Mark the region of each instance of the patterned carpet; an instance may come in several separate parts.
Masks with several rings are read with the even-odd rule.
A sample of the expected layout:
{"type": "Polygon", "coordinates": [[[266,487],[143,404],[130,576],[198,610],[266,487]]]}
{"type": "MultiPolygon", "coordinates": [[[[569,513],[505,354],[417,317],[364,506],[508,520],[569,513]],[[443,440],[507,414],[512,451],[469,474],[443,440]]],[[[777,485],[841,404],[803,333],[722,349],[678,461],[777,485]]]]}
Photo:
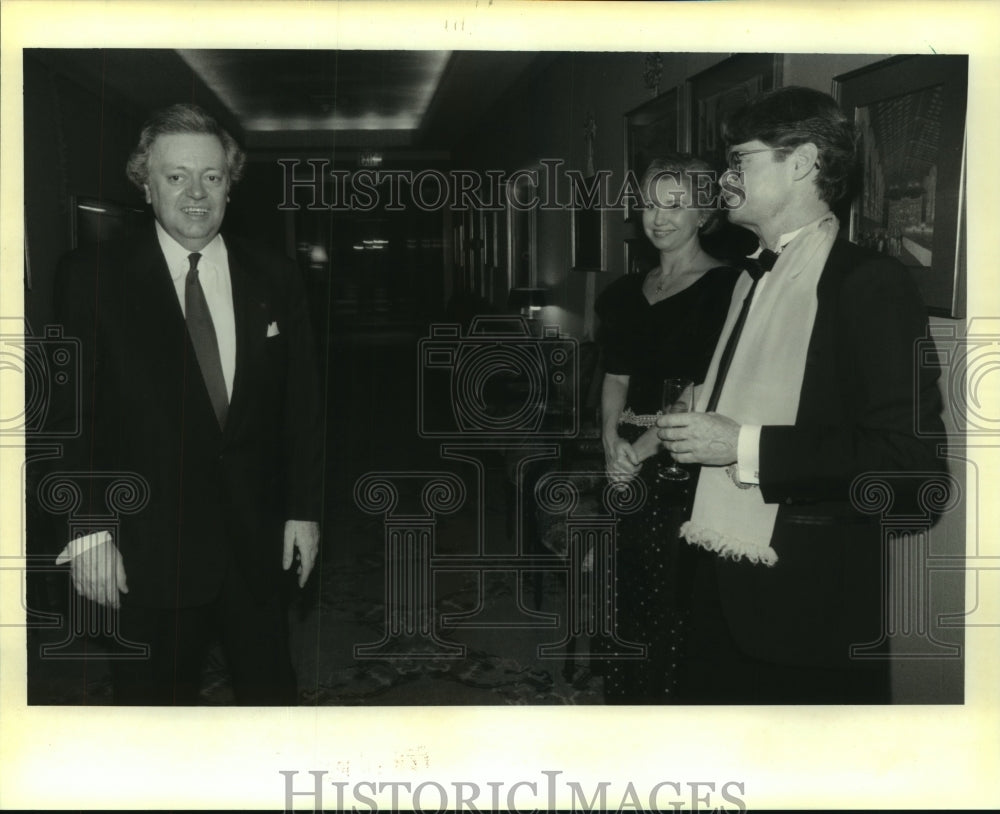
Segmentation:
{"type": "MultiPolygon", "coordinates": [[[[420,614],[433,627],[434,641],[417,636],[407,643],[408,655],[357,655],[355,647],[376,645],[386,634],[385,560],[381,524],[363,518],[334,537],[345,543],[338,555],[324,560],[305,590],[297,596],[289,613],[292,648],[303,705],[549,705],[602,703],[602,678],[594,673],[586,657],[585,639],[552,656],[542,656],[538,649],[566,638],[566,590],[564,575],[548,572],[539,580],[532,575],[451,573],[435,577],[434,607],[420,614]],[[478,610],[474,624],[462,624],[462,616],[478,610]],[[437,643],[457,652],[442,653],[437,643]],[[532,607],[540,599],[540,612],[532,607]]],[[[60,628],[29,631],[29,703],[62,705],[103,705],[111,702],[111,688],[104,648],[99,640],[77,641],[74,658],[42,659],[39,655],[41,645],[60,641],[66,633],[60,628]]],[[[228,705],[234,702],[222,650],[214,646],[207,659],[200,696],[204,705],[228,705]]]]}
{"type": "MultiPolygon", "coordinates": [[[[463,648],[464,654],[449,655],[435,654],[429,643],[416,637],[406,645],[415,652],[428,651],[424,656],[359,657],[352,652],[352,645],[377,643],[384,632],[384,602],[362,587],[382,582],[382,562],[374,558],[351,569],[327,569],[319,613],[308,617],[299,632],[303,639],[315,637],[315,641],[331,641],[332,647],[300,648],[301,662],[317,679],[312,687],[301,692],[303,704],[592,704],[601,702],[601,679],[591,673],[587,662],[570,654],[561,658],[540,658],[538,648],[559,638],[557,627],[515,628],[498,626],[443,628],[442,616],[464,613],[476,607],[480,594],[480,580],[467,574],[455,590],[440,594],[435,611],[438,641],[463,648]],[[325,638],[320,632],[320,627],[330,632],[325,638]]],[[[482,586],[482,616],[513,619],[523,614],[516,595],[533,591],[533,585],[517,585],[512,574],[507,580],[487,578],[482,586]]],[[[564,586],[554,577],[543,582],[543,595],[549,607],[563,602],[564,586]]]]}

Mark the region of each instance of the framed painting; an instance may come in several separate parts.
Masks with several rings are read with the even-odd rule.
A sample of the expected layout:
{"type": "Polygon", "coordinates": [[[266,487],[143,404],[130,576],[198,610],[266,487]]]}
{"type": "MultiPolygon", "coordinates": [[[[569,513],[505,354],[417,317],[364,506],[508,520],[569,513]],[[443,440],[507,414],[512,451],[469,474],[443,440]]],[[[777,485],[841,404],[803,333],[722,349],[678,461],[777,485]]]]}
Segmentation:
{"type": "Polygon", "coordinates": [[[726,115],[754,97],[781,85],[783,55],[765,54],[735,54],[690,79],[690,143],[692,152],[720,168],[725,164],[725,147],[721,138],[721,126],[726,115]]]}
{"type": "MultiPolygon", "coordinates": [[[[572,269],[576,271],[603,271],[605,267],[604,247],[605,243],[603,210],[597,201],[587,202],[577,200],[572,213],[572,269]]],[[[593,185],[596,177],[593,176],[584,183],[593,185]]]]}
{"type": "Polygon", "coordinates": [[[536,204],[532,203],[538,201],[537,166],[534,177],[527,172],[516,173],[514,178],[508,182],[507,207],[507,241],[508,275],[511,288],[531,287],[535,285],[536,275],[536,204]]]}
{"type": "Polygon", "coordinates": [[[659,259],[657,251],[646,237],[628,238],[623,241],[624,259],[624,269],[626,274],[638,274],[647,271],[657,264],[659,259]]]}
{"type": "Polygon", "coordinates": [[[920,55],[896,57],[834,78],[834,94],[857,125],[861,147],[860,190],[851,205],[848,221],[848,238],[854,242],[899,259],[912,271],[930,314],[954,318],[965,316],[964,200],[966,103],[968,80],[968,57],[963,55],[920,55]]]}
{"type": "Polygon", "coordinates": [[[483,279],[481,220],[479,212],[470,208],[465,211],[463,216],[465,235],[465,265],[471,290],[481,295],[483,291],[483,279]]]}
{"type": "MultiPolygon", "coordinates": [[[[637,185],[652,159],[662,153],[679,151],[681,140],[680,92],[678,88],[673,88],[648,102],[624,114],[624,127],[625,167],[626,179],[631,172],[637,185]]],[[[630,203],[626,208],[625,217],[628,222],[638,220],[639,213],[630,203]]]]}

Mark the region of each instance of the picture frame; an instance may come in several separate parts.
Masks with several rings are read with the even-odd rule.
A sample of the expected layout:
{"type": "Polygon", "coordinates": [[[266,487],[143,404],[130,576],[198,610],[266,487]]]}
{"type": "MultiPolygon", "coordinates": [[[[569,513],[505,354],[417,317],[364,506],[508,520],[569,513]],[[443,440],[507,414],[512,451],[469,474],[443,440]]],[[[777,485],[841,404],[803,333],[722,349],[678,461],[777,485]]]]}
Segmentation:
{"type": "Polygon", "coordinates": [[[624,269],[625,274],[641,274],[654,266],[657,261],[657,251],[646,237],[624,238],[623,243],[624,269]]]}
{"type": "Polygon", "coordinates": [[[478,214],[481,222],[483,269],[483,295],[488,299],[493,298],[496,273],[496,212],[488,209],[482,209],[478,214]]]}
{"type": "MultiPolygon", "coordinates": [[[[509,251],[510,234],[507,209],[498,207],[493,214],[495,227],[494,248],[495,282],[496,297],[501,301],[512,286],[512,280],[510,274],[509,251]]],[[[507,189],[505,182],[500,185],[499,190],[501,196],[500,200],[506,201],[507,189]]]]}
{"type": "Polygon", "coordinates": [[[536,279],[536,214],[538,195],[537,166],[525,172],[521,172],[508,182],[506,211],[508,247],[507,253],[509,288],[534,287],[536,279]]]}
{"type": "Polygon", "coordinates": [[[897,258],[911,270],[929,314],[957,319],[965,316],[966,284],[964,225],[966,114],[968,83],[968,57],[964,55],[909,55],[892,58],[833,78],[833,94],[858,127],[861,146],[860,188],[847,217],[847,237],[852,241],[897,258]]]}
{"type": "Polygon", "coordinates": [[[689,79],[689,97],[690,151],[721,169],[725,164],[725,146],[722,142],[720,128],[725,116],[759,94],[780,86],[782,77],[783,55],[770,53],[735,54],[689,79]]]}
{"type": "Polygon", "coordinates": [[[465,271],[468,290],[480,294],[481,282],[481,271],[479,263],[478,238],[478,213],[470,208],[463,212],[463,267],[465,271]]]}
{"type": "MultiPolygon", "coordinates": [[[[571,225],[572,239],[572,270],[577,271],[605,271],[605,240],[604,211],[598,202],[594,201],[582,206],[582,201],[577,200],[573,208],[571,225]]],[[[583,182],[589,187],[593,187],[597,181],[597,176],[593,176],[583,182]]]]}
{"type": "MultiPolygon", "coordinates": [[[[681,88],[675,87],[640,106],[624,113],[624,163],[626,179],[630,172],[636,183],[640,182],[652,158],[659,154],[678,151],[682,142],[681,88]]],[[[641,214],[630,204],[625,210],[625,221],[636,222],[641,214]]]]}
{"type": "Polygon", "coordinates": [[[460,217],[458,223],[453,224],[453,264],[459,275],[464,277],[465,266],[464,245],[464,224],[460,217]]]}
{"type": "Polygon", "coordinates": [[[497,258],[497,215],[496,211],[489,209],[485,209],[481,211],[483,240],[484,242],[484,262],[487,267],[496,267],[498,263],[497,258]]]}

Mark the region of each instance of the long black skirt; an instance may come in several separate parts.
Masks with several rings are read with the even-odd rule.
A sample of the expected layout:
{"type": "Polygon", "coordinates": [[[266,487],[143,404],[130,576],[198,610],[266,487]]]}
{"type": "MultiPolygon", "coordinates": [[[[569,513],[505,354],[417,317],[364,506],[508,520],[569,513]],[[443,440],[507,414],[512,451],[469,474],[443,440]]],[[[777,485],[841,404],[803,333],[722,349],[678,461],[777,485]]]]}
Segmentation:
{"type": "MultiPolygon", "coordinates": [[[[679,538],[679,527],[688,517],[697,472],[695,468],[688,468],[689,480],[673,481],[658,478],[658,472],[672,462],[666,452],[645,461],[639,475],[646,487],[646,501],[638,512],[622,517],[618,523],[614,601],[615,600],[617,640],[643,645],[646,655],[641,658],[614,658],[595,653],[603,668],[605,701],[609,704],[668,704],[677,702],[677,682],[684,656],[690,612],[692,580],[697,553],[695,548],[679,538]]],[[[645,429],[623,423],[619,428],[620,435],[631,442],[637,439],[645,429]]]]}

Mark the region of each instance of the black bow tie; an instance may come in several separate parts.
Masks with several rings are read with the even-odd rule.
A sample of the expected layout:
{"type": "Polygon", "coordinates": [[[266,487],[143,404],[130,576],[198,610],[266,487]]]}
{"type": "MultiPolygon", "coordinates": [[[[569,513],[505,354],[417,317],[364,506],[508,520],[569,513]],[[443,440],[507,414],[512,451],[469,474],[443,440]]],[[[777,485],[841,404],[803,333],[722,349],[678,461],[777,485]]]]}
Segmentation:
{"type": "Polygon", "coordinates": [[[744,268],[754,280],[758,280],[765,273],[773,269],[779,254],[769,249],[764,249],[757,258],[746,257],[744,261],[744,268]]]}

